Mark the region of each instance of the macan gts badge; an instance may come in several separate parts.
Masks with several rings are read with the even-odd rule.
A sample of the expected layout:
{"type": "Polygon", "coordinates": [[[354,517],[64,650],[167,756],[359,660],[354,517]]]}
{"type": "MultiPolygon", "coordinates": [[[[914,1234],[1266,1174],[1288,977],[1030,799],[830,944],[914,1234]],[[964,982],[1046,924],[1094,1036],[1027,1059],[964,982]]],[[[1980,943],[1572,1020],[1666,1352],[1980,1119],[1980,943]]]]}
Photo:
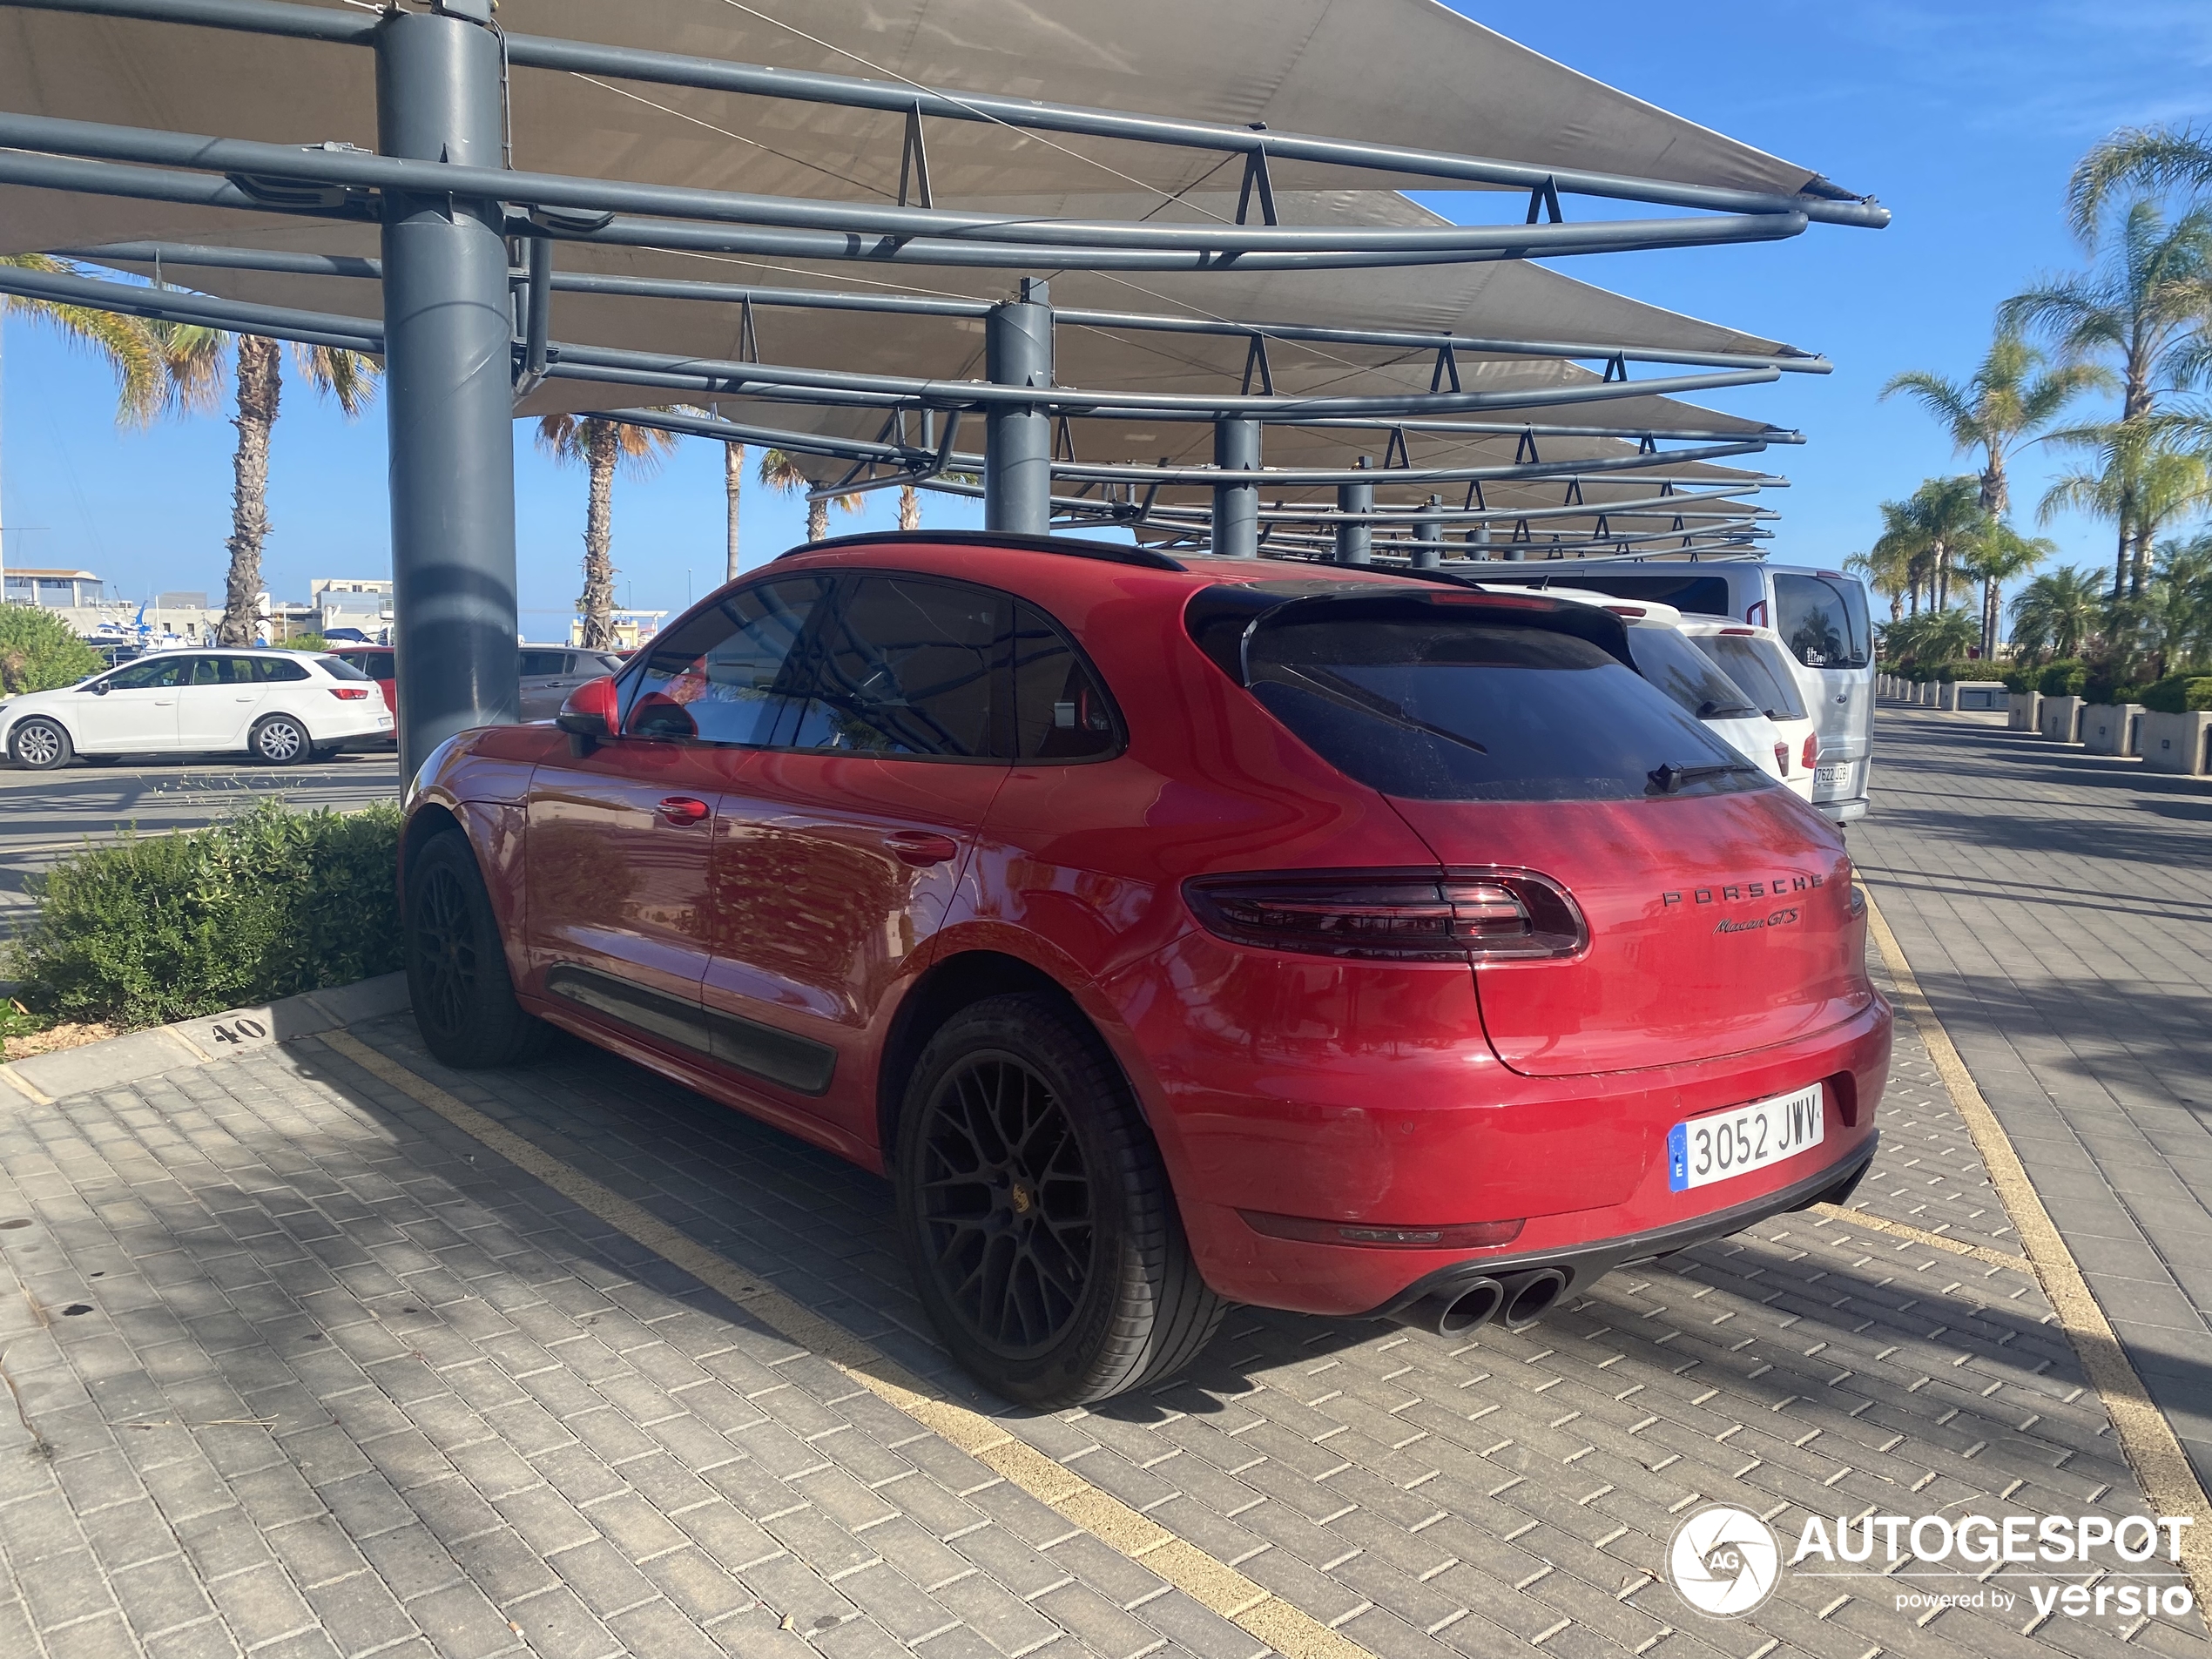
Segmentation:
{"type": "Polygon", "coordinates": [[[1519,1326],[1606,1272],[1851,1190],[1872,1156],[1892,1015],[1865,974],[1865,914],[1838,831],[1639,677],[1619,619],[1596,606],[1405,572],[1189,556],[1059,538],[921,533],[846,538],[799,550],[692,607],[612,677],[578,687],[555,722],[465,732],[432,753],[408,789],[402,875],[413,1005],[431,1049],[455,1066],[517,1062],[561,1028],[885,1175],[921,1300],[954,1355],[1001,1395],[1038,1406],[1097,1400],[1184,1367],[1234,1302],[1463,1333],[1493,1318],[1519,1326]]]}

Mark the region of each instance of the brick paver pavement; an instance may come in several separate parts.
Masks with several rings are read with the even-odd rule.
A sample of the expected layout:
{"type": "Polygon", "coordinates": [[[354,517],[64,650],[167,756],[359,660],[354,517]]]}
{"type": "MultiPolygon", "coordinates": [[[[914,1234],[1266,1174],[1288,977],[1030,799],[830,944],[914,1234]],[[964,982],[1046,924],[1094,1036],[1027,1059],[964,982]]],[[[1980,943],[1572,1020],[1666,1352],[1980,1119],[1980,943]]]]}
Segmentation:
{"type": "MultiPolygon", "coordinates": [[[[1256,1641],[499,1157],[312,1037],[130,1086],[0,1108],[0,1359],[25,1418],[0,1417],[0,1656],[95,1656],[690,1654],[1252,1656],[1256,1641]]],[[[1736,1622],[1693,1615],[1658,1576],[1672,1529],[1707,1501],[1750,1507],[1792,1541],[1807,1514],[2131,1514],[2145,1507],[2101,1406],[2029,1274],[1810,1212],[1605,1280],[1530,1330],[1454,1340],[1374,1325],[1240,1311],[1188,1379],[1092,1411],[1019,1414],[978,1398],[927,1338],[894,1247],[882,1183],[581,1044],[530,1069],[455,1076],[430,1062],[402,1015],[353,1034],[986,1412],[1064,1464],[1378,1655],[1764,1655],[2212,1653],[2196,1619],[2038,1618],[2019,1567],[1976,1569],[2012,1606],[1900,1612],[1895,1596],[1925,1581],[1784,1575],[1773,1600],[1736,1622]]],[[[2017,1248],[1961,1127],[1911,1033],[1902,1033],[1880,1163],[1859,1198],[1871,1212],[2004,1253],[2017,1248]]]]}
{"type": "Polygon", "coordinates": [[[1888,708],[1879,717],[1874,813],[1850,833],[1854,853],[1927,996],[2020,1154],[2052,1217],[2207,1484],[2212,1486],[2212,782],[2142,773],[2138,762],[2095,757],[1978,718],[1888,708]]]}

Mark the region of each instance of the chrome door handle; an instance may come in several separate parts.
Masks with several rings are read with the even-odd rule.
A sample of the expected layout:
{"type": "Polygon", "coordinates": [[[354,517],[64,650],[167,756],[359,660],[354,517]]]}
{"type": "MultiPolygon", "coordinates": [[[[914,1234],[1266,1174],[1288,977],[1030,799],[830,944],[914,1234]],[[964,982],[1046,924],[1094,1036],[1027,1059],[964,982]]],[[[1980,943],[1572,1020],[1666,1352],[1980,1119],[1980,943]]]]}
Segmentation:
{"type": "Polygon", "coordinates": [[[895,857],[908,866],[921,868],[949,861],[958,855],[959,846],[953,838],[938,833],[912,830],[891,832],[886,837],[886,844],[895,857]]]}

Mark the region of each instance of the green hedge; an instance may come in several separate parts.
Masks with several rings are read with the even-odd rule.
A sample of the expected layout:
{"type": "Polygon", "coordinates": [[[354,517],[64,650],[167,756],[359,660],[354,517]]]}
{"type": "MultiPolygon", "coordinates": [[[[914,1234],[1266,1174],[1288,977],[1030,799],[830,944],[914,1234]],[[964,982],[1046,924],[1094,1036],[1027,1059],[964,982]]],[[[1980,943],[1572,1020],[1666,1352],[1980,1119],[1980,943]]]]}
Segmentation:
{"type": "Polygon", "coordinates": [[[2143,688],[2134,699],[2151,711],[2172,713],[2212,710],[2212,677],[2195,675],[2172,675],[2143,688]]]}
{"type": "Polygon", "coordinates": [[[2077,659],[2060,659],[2044,667],[2038,677],[2036,689],[2046,696],[2080,696],[2085,690],[2089,672],[2088,665],[2077,659]]]}
{"type": "Polygon", "coordinates": [[[165,1023],[394,971],[401,964],[395,878],[400,813],[390,805],[354,813],[290,813],[275,800],[265,800],[212,828],[155,836],[130,835],[68,859],[33,883],[40,913],[13,954],[19,998],[37,1015],[55,1019],[102,1021],[132,1028],[165,1023]]]}
{"type": "Polygon", "coordinates": [[[56,613],[28,604],[0,604],[0,691],[10,695],[68,686],[97,672],[105,665],[104,659],[74,633],[56,613]]]}

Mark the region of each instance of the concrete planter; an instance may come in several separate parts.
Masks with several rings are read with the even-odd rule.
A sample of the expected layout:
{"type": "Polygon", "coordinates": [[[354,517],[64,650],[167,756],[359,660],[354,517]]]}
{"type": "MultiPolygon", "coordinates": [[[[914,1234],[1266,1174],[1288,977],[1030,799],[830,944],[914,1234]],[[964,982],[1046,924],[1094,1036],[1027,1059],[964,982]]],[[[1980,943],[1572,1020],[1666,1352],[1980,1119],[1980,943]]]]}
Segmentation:
{"type": "Polygon", "coordinates": [[[2137,739],[2145,770],[2192,776],[2212,776],[2212,711],[2195,711],[2176,714],[2147,711],[2140,718],[2137,739]]]}
{"type": "Polygon", "coordinates": [[[2047,697],[2043,698],[2039,728],[2042,736],[2055,742],[2074,744],[2080,740],[2081,712],[2087,705],[2085,699],[2078,697],[2047,697]]]}
{"type": "Polygon", "coordinates": [[[1955,682],[1942,688],[1944,700],[1939,706],[1957,711],[1988,712],[2006,711],[2009,694],[2000,682],[1955,682]]]}
{"type": "Polygon", "coordinates": [[[2041,694],[2036,691],[2010,692],[2007,698],[2008,717],[2008,730],[2034,732],[2040,730],[2041,694]]]}
{"type": "Polygon", "coordinates": [[[2087,752],[2114,756],[2131,756],[2136,753],[2135,742],[2137,726],[2145,711],[2141,705],[2088,705],[2083,711],[2080,722],[2080,740],[2087,752]]]}

